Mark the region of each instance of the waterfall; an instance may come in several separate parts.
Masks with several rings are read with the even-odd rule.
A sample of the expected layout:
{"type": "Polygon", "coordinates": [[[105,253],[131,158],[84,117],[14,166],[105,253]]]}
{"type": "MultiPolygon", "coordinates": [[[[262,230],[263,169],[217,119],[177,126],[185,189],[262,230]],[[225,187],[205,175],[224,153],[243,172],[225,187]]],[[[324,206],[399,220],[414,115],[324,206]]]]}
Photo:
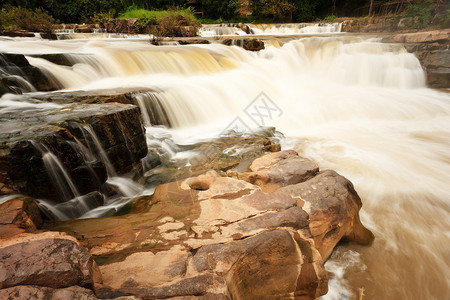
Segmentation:
{"type": "Polygon", "coordinates": [[[247,24],[255,34],[260,35],[286,35],[307,34],[336,33],[340,33],[342,28],[342,23],[294,23],[290,24],[247,24]]]}
{"type": "Polygon", "coordinates": [[[36,149],[40,151],[42,155],[42,159],[47,172],[52,182],[60,197],[62,202],[81,196],[66,169],[59,159],[48,147],[33,140],[29,141],[31,142],[36,149]]]}
{"type": "MultiPolygon", "coordinates": [[[[355,299],[361,287],[365,287],[367,299],[443,299],[450,289],[449,245],[449,204],[450,160],[449,151],[450,98],[448,93],[427,88],[425,74],[417,58],[401,45],[385,44],[376,39],[342,35],[326,37],[286,38],[280,47],[268,46],[257,53],[248,52],[240,48],[221,45],[153,46],[144,41],[90,40],[42,42],[30,41],[17,42],[8,40],[0,42],[4,51],[29,55],[39,53],[59,53],[73,57],[77,61],[71,66],[62,66],[32,56],[30,63],[52,73],[67,91],[132,88],[143,92],[132,95],[142,109],[146,125],[166,125],[176,144],[187,145],[213,137],[227,129],[239,117],[250,129],[260,126],[248,112],[262,91],[282,112],[265,123],[284,133],[283,149],[295,149],[302,155],[317,161],[322,169],[332,168],[351,180],[362,199],[361,220],[374,232],[376,239],[371,247],[342,244],[327,263],[328,270],[336,275],[330,277],[330,293],[325,299],[355,299]]],[[[121,206],[123,202],[106,199],[107,205],[90,211],[83,216],[97,216],[121,206]]],[[[160,128],[147,129],[148,141],[167,148],[168,155],[175,156],[176,152],[164,138],[157,142],[149,135],[160,128]]],[[[341,30],[315,24],[314,28],[279,26],[278,31],[341,30]]],[[[119,187],[127,196],[141,191],[110,177],[109,183],[119,187]]],[[[0,103],[3,109],[13,109],[9,96],[2,96],[0,103]]],[[[254,31],[262,30],[268,34],[275,26],[252,25],[254,31]]]]}
{"type": "Polygon", "coordinates": [[[215,25],[202,25],[202,26],[199,30],[198,34],[202,37],[213,37],[222,36],[247,35],[247,33],[242,30],[243,29],[238,28],[236,24],[219,24],[215,25]]]}

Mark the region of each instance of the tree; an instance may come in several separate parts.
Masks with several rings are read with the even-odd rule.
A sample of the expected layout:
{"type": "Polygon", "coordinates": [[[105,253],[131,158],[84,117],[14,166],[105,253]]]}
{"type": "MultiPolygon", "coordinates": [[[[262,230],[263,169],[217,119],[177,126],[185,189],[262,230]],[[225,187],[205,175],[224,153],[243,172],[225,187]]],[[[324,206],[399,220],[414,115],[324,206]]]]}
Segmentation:
{"type": "Polygon", "coordinates": [[[230,19],[236,16],[240,5],[238,0],[229,0],[225,1],[217,0],[201,0],[202,6],[203,4],[204,12],[208,17],[216,19],[230,19]]]}

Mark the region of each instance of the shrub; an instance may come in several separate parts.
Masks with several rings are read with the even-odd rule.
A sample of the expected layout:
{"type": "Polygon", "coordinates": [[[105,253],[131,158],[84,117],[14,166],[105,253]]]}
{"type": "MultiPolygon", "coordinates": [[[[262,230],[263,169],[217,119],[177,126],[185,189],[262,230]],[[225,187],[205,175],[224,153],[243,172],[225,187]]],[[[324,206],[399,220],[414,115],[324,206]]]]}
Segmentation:
{"type": "Polygon", "coordinates": [[[405,25],[410,28],[419,29],[423,28],[431,24],[432,19],[433,15],[433,0],[424,0],[415,4],[411,4],[407,6],[404,12],[405,21],[405,25]]]}
{"type": "Polygon", "coordinates": [[[25,30],[33,32],[51,32],[53,25],[55,22],[54,18],[45,11],[39,8],[34,11],[19,7],[15,7],[7,6],[0,11],[1,26],[5,30],[25,30]]]}
{"type": "Polygon", "coordinates": [[[337,17],[333,15],[328,15],[330,16],[326,16],[324,19],[324,21],[329,22],[333,22],[335,21],[337,17]]]}

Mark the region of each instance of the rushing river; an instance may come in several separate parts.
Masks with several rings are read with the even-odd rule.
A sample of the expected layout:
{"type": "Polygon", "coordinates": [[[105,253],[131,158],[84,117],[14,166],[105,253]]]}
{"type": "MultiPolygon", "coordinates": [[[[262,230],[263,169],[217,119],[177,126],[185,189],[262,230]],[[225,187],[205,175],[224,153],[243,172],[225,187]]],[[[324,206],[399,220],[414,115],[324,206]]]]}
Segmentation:
{"type": "MultiPolygon", "coordinates": [[[[449,299],[450,289],[450,94],[427,88],[424,73],[417,58],[400,45],[382,44],[377,39],[341,35],[325,37],[298,37],[280,47],[269,46],[258,53],[248,52],[238,47],[228,47],[220,44],[179,46],[153,46],[143,39],[78,39],[58,41],[46,41],[39,39],[5,39],[0,41],[0,51],[25,54],[32,65],[37,66],[55,77],[64,91],[130,88],[149,88],[167,113],[173,128],[167,130],[178,143],[188,143],[218,134],[237,117],[245,126],[272,125],[284,134],[283,149],[295,149],[302,155],[317,161],[322,169],[331,168],[350,179],[363,200],[361,220],[377,236],[372,246],[340,245],[325,266],[333,275],[330,280],[330,293],[323,299],[356,299],[363,287],[366,299],[449,299]],[[64,52],[74,66],[59,66],[35,55],[64,52]],[[257,106],[261,93],[270,107],[260,107],[268,117],[263,124],[247,112],[257,106]]],[[[0,101],[0,106],[12,105],[14,101],[5,95],[0,101]]]]}

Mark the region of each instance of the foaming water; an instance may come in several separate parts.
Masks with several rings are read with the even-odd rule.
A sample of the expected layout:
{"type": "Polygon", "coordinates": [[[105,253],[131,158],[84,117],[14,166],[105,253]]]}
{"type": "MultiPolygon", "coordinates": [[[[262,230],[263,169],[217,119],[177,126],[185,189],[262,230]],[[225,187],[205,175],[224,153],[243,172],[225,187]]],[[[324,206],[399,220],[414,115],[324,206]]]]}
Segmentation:
{"type": "Polygon", "coordinates": [[[334,33],[340,33],[342,28],[342,23],[314,23],[316,24],[308,23],[294,23],[288,24],[282,23],[284,24],[248,24],[251,29],[255,34],[262,35],[266,34],[273,35],[271,34],[284,35],[309,34],[334,33]]]}
{"type": "MultiPolygon", "coordinates": [[[[32,63],[54,74],[62,83],[64,75],[68,78],[64,88],[90,90],[124,87],[145,87],[151,89],[150,96],[140,95],[141,107],[147,107],[146,98],[156,100],[173,128],[171,132],[177,141],[187,143],[220,133],[237,117],[251,128],[258,126],[245,112],[262,91],[283,111],[281,117],[273,117],[269,123],[285,134],[284,149],[293,148],[319,163],[322,169],[331,168],[351,179],[363,201],[361,219],[376,235],[375,243],[369,247],[343,245],[327,264],[328,270],[334,273],[330,282],[330,294],[324,299],[355,299],[364,286],[366,299],[445,299],[450,292],[450,254],[448,250],[450,239],[450,192],[448,186],[450,179],[450,94],[426,88],[425,75],[416,57],[399,45],[382,44],[376,40],[351,37],[327,38],[306,38],[290,42],[279,48],[270,46],[258,53],[245,52],[242,48],[212,44],[204,46],[166,47],[159,48],[135,41],[125,46],[115,41],[81,42],[77,45],[60,41],[53,45],[45,43],[36,46],[54,53],[83,53],[91,60],[80,60],[72,67],[64,67],[69,75],[51,69],[62,66],[47,65],[38,57],[32,63]]],[[[17,46],[20,53],[31,54],[30,50],[17,46]]],[[[170,151],[174,152],[170,145],[162,145],[170,151]]],[[[152,124],[149,115],[145,122],[152,124]]],[[[11,42],[5,42],[13,50],[11,42]]]]}

